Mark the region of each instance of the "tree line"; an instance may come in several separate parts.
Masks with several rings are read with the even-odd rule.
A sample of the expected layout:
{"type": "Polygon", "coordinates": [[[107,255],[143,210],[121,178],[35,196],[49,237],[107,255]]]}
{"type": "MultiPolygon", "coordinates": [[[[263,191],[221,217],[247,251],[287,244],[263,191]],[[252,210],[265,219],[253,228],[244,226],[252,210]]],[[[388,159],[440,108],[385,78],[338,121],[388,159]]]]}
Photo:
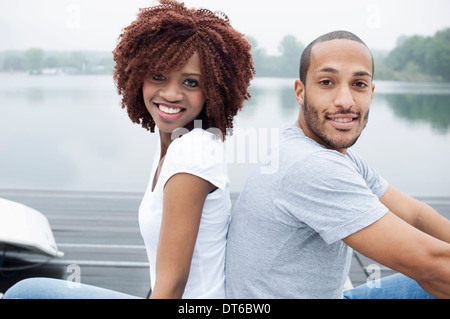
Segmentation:
{"type": "MultiPolygon", "coordinates": [[[[379,80],[432,81],[445,81],[450,82],[450,27],[437,32],[432,36],[403,36],[398,39],[396,47],[390,51],[373,51],[375,63],[375,78],[379,80]]],[[[10,51],[0,52],[0,71],[7,72],[29,72],[35,74],[58,70],[67,73],[102,73],[111,74],[114,64],[111,52],[46,52],[41,49],[33,48],[25,51],[10,51]]],[[[278,45],[279,55],[269,55],[265,49],[259,47],[257,42],[252,36],[250,39],[257,77],[298,77],[299,62],[301,54],[304,48],[304,44],[291,35],[286,35],[278,45]]]]}
{"type": "Polygon", "coordinates": [[[32,48],[25,51],[10,51],[0,52],[0,70],[4,72],[28,72],[32,74],[61,73],[79,74],[82,73],[111,73],[114,65],[111,53],[105,52],[87,51],[83,52],[79,51],[65,52],[45,51],[38,48],[32,48]]]}
{"type": "Polygon", "coordinates": [[[440,77],[445,81],[450,81],[450,28],[448,28],[437,32],[434,36],[426,37],[417,35],[408,37],[399,37],[396,48],[390,52],[386,58],[385,62],[388,67],[395,72],[408,74],[412,76],[422,74],[433,76],[440,77]]]}
{"type": "MultiPolygon", "coordinates": [[[[427,81],[443,81],[450,82],[450,28],[436,32],[434,36],[403,36],[398,39],[396,46],[392,51],[382,51],[372,50],[375,63],[375,73],[374,77],[379,80],[427,81]]],[[[299,60],[305,46],[292,35],[288,35],[283,38],[278,47],[281,55],[277,56],[268,55],[264,49],[259,48],[255,39],[250,38],[253,47],[252,51],[254,59],[257,76],[294,77],[299,77],[299,60]]]]}

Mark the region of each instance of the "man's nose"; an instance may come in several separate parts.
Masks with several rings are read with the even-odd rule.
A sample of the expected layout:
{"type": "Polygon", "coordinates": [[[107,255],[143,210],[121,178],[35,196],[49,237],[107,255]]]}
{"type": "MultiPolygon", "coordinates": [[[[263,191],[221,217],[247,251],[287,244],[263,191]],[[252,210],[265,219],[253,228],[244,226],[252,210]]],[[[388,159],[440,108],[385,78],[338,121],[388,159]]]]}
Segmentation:
{"type": "Polygon", "coordinates": [[[335,100],[335,106],[339,108],[348,109],[354,106],[354,99],[352,95],[351,89],[347,86],[341,86],[338,91],[335,100]]]}

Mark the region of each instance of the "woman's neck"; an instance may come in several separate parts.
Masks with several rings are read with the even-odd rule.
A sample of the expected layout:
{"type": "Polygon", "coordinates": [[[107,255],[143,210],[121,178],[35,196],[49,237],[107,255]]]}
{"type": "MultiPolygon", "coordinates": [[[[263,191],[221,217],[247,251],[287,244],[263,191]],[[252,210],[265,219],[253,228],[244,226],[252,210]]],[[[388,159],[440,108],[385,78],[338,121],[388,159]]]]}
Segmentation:
{"type": "Polygon", "coordinates": [[[168,133],[164,133],[160,131],[160,141],[161,149],[160,160],[164,157],[168,149],[168,148],[172,141],[172,134],[168,133]]]}

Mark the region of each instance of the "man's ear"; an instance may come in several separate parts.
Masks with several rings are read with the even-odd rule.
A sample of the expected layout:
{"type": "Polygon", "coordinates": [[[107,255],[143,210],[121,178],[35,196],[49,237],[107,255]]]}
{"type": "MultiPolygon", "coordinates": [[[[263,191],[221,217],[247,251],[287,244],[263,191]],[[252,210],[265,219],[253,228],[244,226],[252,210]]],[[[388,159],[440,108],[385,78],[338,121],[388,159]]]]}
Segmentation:
{"type": "Polygon", "coordinates": [[[304,95],[305,89],[304,91],[304,86],[303,82],[298,79],[296,79],[294,84],[295,94],[298,102],[302,107],[304,103],[304,95]]]}
{"type": "Polygon", "coordinates": [[[372,90],[371,97],[371,101],[373,101],[373,98],[375,89],[375,85],[376,84],[372,83],[372,90]]]}

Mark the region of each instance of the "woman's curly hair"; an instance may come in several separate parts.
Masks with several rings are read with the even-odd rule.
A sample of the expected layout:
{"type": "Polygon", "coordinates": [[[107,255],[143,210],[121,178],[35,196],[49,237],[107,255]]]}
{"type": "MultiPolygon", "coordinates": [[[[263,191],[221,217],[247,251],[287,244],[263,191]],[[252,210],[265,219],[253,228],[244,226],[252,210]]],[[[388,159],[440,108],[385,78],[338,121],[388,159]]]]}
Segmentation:
{"type": "Polygon", "coordinates": [[[113,52],[115,64],[114,79],[118,92],[122,97],[121,108],[126,108],[131,121],[138,124],[154,133],[155,124],[144,103],[142,91],[143,83],[145,79],[156,75],[181,69],[191,56],[197,51],[201,61],[201,80],[203,93],[205,97],[205,105],[200,115],[204,129],[212,127],[222,130],[223,139],[233,126],[233,118],[242,107],[245,100],[251,98],[248,89],[255,72],[250,52],[251,46],[244,35],[232,28],[226,15],[220,12],[215,13],[205,9],[187,9],[183,3],[167,0],[161,0],[160,5],[140,10],[136,20],[124,29],[113,52]]]}

